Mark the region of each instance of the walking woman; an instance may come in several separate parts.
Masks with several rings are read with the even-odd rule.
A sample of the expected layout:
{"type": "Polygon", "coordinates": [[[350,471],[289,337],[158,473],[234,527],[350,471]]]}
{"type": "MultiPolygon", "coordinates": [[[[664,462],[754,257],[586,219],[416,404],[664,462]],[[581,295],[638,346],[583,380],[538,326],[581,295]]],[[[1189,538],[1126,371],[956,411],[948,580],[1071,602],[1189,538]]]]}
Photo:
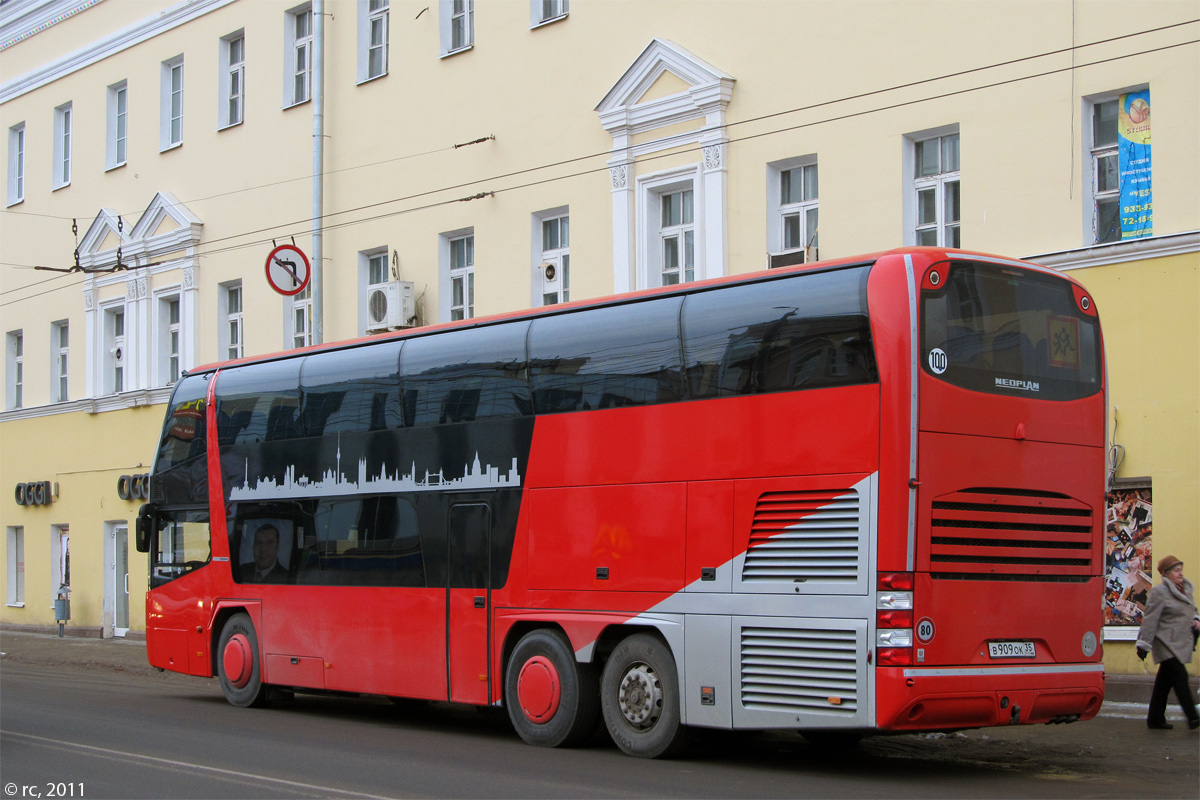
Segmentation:
{"type": "Polygon", "coordinates": [[[1193,584],[1183,576],[1183,563],[1173,556],[1166,556],[1156,566],[1163,579],[1150,590],[1136,645],[1139,659],[1145,660],[1148,651],[1159,666],[1150,700],[1147,724],[1149,729],[1164,730],[1174,727],[1166,721],[1165,712],[1169,691],[1173,689],[1192,729],[1200,728],[1200,718],[1188,682],[1186,664],[1190,662],[1200,628],[1200,619],[1195,602],[1193,584]]]}

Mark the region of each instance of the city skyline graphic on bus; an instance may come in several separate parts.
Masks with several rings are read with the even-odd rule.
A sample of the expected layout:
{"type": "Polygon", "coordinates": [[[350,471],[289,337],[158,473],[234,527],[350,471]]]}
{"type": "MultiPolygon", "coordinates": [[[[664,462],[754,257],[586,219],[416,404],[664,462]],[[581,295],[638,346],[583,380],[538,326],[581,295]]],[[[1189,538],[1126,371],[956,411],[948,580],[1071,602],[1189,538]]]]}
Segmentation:
{"type": "Polygon", "coordinates": [[[471,465],[464,468],[462,477],[445,478],[445,469],[441,468],[435,473],[425,469],[423,480],[418,480],[415,460],[408,475],[402,475],[399,468],[392,474],[388,475],[386,464],[381,466],[378,474],[367,475],[367,458],[358,459],[356,480],[347,480],[341,468],[341,448],[339,442],[336,467],[325,469],[319,480],[311,480],[307,475],[295,476],[296,465],[288,465],[281,480],[271,477],[259,477],[252,487],[249,477],[249,458],[245,463],[245,477],[242,486],[233,486],[230,491],[229,501],[287,499],[385,493],[510,488],[520,488],[521,482],[517,458],[513,457],[508,474],[501,474],[499,467],[481,464],[478,451],[471,465]]]}

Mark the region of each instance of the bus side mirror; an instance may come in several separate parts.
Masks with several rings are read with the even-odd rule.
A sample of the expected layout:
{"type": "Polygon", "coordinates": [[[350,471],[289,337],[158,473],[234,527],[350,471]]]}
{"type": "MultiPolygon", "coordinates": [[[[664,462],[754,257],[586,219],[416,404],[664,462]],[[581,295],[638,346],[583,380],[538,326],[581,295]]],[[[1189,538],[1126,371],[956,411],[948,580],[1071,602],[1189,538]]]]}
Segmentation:
{"type": "Polygon", "coordinates": [[[150,545],[153,529],[153,514],[151,504],[143,504],[140,509],[136,524],[136,535],[135,539],[136,549],[138,552],[147,553],[150,551],[150,545]]]}

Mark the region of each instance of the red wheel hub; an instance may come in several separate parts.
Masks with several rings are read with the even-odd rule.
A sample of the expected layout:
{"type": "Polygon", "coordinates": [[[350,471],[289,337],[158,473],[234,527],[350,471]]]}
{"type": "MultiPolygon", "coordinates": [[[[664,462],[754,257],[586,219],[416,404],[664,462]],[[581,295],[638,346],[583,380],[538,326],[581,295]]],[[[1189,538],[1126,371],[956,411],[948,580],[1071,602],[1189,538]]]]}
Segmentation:
{"type": "Polygon", "coordinates": [[[232,686],[239,689],[243,688],[249,683],[251,678],[254,658],[250,642],[247,636],[242,633],[236,633],[227,641],[222,656],[222,664],[225,676],[232,686]]]}
{"type": "Polygon", "coordinates": [[[542,656],[535,656],[524,663],[520,671],[517,684],[518,700],[521,710],[530,721],[540,724],[551,720],[557,711],[561,698],[561,681],[556,668],[550,660],[542,656]]]}

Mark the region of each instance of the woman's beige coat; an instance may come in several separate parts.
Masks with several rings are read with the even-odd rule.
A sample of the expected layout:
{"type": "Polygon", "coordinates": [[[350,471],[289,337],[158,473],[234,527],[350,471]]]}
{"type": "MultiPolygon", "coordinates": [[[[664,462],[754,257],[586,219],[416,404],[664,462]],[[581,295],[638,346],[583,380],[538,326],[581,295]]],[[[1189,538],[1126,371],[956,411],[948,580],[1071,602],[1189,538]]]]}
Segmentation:
{"type": "Polygon", "coordinates": [[[1155,663],[1160,663],[1172,657],[1177,658],[1183,664],[1189,663],[1192,657],[1194,641],[1191,621],[1200,617],[1197,613],[1192,582],[1184,578],[1182,591],[1164,576],[1161,583],[1153,587],[1149,593],[1142,624],[1139,630],[1136,648],[1151,651],[1155,663]]]}

